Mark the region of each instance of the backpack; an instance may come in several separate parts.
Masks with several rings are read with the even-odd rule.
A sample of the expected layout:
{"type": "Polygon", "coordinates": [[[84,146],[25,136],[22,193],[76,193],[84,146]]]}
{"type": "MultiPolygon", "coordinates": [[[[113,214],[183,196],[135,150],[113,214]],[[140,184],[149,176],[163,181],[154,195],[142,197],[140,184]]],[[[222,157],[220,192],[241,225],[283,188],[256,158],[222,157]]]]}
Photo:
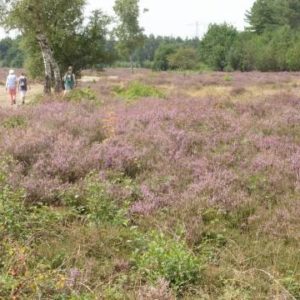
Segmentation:
{"type": "Polygon", "coordinates": [[[19,80],[19,85],[22,90],[27,90],[27,79],[25,77],[21,77],[19,80]]]}
{"type": "Polygon", "coordinates": [[[65,84],[72,87],[74,84],[74,78],[73,74],[67,73],[65,76],[65,84]]]}

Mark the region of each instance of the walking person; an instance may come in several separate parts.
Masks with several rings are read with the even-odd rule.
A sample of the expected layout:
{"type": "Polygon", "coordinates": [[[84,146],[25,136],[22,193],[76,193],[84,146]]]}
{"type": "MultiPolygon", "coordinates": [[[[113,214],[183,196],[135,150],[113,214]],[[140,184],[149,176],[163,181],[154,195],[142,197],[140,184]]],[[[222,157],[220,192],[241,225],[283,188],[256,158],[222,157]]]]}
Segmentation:
{"type": "Polygon", "coordinates": [[[73,90],[76,85],[76,81],[75,74],[73,72],[73,68],[70,66],[68,69],[68,70],[63,79],[64,83],[64,95],[65,95],[71,91],[72,90],[73,90]]]}
{"type": "Polygon", "coordinates": [[[17,77],[15,74],[14,70],[10,70],[9,73],[8,77],[7,75],[6,86],[6,91],[8,91],[10,97],[11,103],[11,105],[15,105],[16,104],[16,100],[17,84],[17,77]]]}
{"type": "Polygon", "coordinates": [[[19,91],[22,103],[23,104],[25,104],[25,100],[28,88],[28,84],[26,75],[22,71],[21,75],[18,80],[18,91],[19,91]]]}

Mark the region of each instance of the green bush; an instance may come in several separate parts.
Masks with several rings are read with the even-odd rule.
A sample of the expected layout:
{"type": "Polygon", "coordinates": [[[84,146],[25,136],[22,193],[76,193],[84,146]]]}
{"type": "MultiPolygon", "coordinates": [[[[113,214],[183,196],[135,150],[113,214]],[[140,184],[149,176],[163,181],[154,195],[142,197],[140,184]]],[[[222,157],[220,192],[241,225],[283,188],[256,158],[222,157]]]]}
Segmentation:
{"type": "Polygon", "coordinates": [[[115,200],[109,191],[111,187],[111,183],[107,181],[102,181],[93,174],[88,175],[80,187],[75,186],[69,189],[65,190],[61,196],[61,199],[64,204],[75,209],[80,214],[86,216],[89,221],[98,224],[107,224],[123,225],[127,223],[127,216],[126,218],[127,209],[126,204],[124,208],[118,206],[115,200]]]}
{"type": "Polygon", "coordinates": [[[93,101],[97,100],[97,98],[95,92],[89,87],[85,88],[76,88],[66,95],[66,99],[70,101],[79,102],[84,100],[93,101]]]}
{"type": "Polygon", "coordinates": [[[153,64],[153,69],[159,71],[165,71],[169,69],[169,62],[168,57],[176,52],[177,48],[177,46],[172,44],[162,43],[157,49],[155,52],[155,54],[153,64]]]}
{"type": "Polygon", "coordinates": [[[0,239],[2,234],[12,236],[18,237],[24,234],[25,229],[23,225],[26,220],[25,206],[23,202],[24,198],[24,193],[21,191],[14,192],[6,185],[1,187],[0,196],[0,239]]]}
{"type": "Polygon", "coordinates": [[[16,115],[17,116],[13,116],[6,119],[2,122],[2,126],[5,128],[13,128],[22,127],[26,127],[27,123],[27,121],[25,117],[24,116],[16,115]]]}
{"type": "Polygon", "coordinates": [[[135,81],[130,83],[127,87],[118,87],[114,89],[115,93],[123,98],[127,100],[134,100],[140,98],[152,97],[155,98],[163,98],[165,97],[164,93],[157,88],[156,87],[147,85],[137,81],[135,81]]]}
{"type": "Polygon", "coordinates": [[[131,179],[127,177],[122,173],[107,174],[108,177],[104,180],[100,180],[94,173],[92,173],[86,177],[84,181],[65,190],[61,193],[60,198],[61,202],[66,206],[69,207],[79,215],[86,216],[91,222],[120,225],[126,225],[127,221],[127,212],[129,203],[133,202],[137,198],[138,188],[135,182],[131,179]],[[112,192],[112,187],[121,191],[126,191],[126,197],[115,199],[112,192]],[[116,202],[118,201],[122,204],[116,202]]]}
{"type": "Polygon", "coordinates": [[[139,271],[149,280],[154,283],[159,279],[162,278],[166,279],[174,289],[178,291],[185,288],[189,284],[196,282],[200,277],[200,262],[188,248],[188,247],[184,241],[180,239],[176,239],[168,237],[161,232],[154,231],[146,237],[145,247],[135,252],[134,256],[134,260],[139,271]]]}
{"type": "Polygon", "coordinates": [[[51,227],[54,232],[54,225],[59,225],[71,217],[72,212],[68,215],[45,206],[31,206],[25,203],[26,192],[20,189],[14,190],[7,182],[7,178],[8,170],[13,162],[10,158],[1,159],[0,164],[0,240],[6,237],[10,237],[13,239],[18,239],[25,240],[30,237],[34,237],[37,232],[39,237],[43,231],[46,235],[51,232],[47,230],[51,227]]]}
{"type": "Polygon", "coordinates": [[[194,48],[188,47],[190,48],[180,48],[174,53],[168,56],[167,60],[168,58],[169,65],[171,69],[190,70],[194,69],[197,65],[199,60],[197,52],[194,48]]]}
{"type": "Polygon", "coordinates": [[[7,178],[7,174],[11,160],[8,158],[1,158],[0,165],[0,241],[5,235],[14,236],[19,236],[23,234],[24,230],[22,223],[26,218],[25,214],[24,197],[24,193],[21,191],[14,191],[10,188],[6,182],[7,178]]]}
{"type": "Polygon", "coordinates": [[[108,191],[109,187],[109,183],[105,182],[101,182],[92,176],[87,179],[86,184],[85,191],[88,219],[96,223],[109,223],[117,225],[127,224],[126,212],[127,212],[125,208],[119,208],[112,196],[108,191]]]}

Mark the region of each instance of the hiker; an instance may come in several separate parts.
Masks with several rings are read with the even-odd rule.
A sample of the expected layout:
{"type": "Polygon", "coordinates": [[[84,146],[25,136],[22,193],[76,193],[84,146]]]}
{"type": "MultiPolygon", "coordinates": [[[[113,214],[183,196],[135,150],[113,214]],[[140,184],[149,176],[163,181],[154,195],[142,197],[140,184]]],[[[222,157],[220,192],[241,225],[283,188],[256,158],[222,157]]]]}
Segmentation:
{"type": "Polygon", "coordinates": [[[65,95],[73,89],[76,85],[76,80],[75,76],[73,72],[73,68],[70,66],[68,69],[68,70],[63,79],[64,83],[64,95],[65,95]]]}
{"type": "Polygon", "coordinates": [[[22,104],[25,104],[25,99],[27,92],[28,88],[28,84],[26,76],[24,72],[22,72],[21,75],[18,80],[18,91],[19,91],[22,102],[22,104]]]}
{"type": "Polygon", "coordinates": [[[7,90],[10,96],[11,101],[11,105],[17,104],[16,103],[16,99],[17,81],[17,76],[15,74],[14,70],[10,70],[9,73],[8,77],[7,75],[6,86],[6,92],[7,90]]]}

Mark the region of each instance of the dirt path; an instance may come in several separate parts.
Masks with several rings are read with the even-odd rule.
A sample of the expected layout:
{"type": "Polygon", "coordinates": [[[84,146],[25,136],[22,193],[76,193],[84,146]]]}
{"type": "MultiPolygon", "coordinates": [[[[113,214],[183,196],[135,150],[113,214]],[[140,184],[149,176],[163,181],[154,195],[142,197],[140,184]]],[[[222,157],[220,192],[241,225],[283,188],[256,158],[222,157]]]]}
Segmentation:
{"type": "MultiPolygon", "coordinates": [[[[33,100],[36,96],[40,95],[43,91],[43,86],[40,84],[32,84],[27,94],[27,97],[26,101],[29,102],[33,100]]],[[[10,107],[10,99],[8,94],[4,86],[0,86],[0,107],[10,107]]],[[[17,104],[20,104],[20,98],[18,93],[17,98],[17,104]]]]}

